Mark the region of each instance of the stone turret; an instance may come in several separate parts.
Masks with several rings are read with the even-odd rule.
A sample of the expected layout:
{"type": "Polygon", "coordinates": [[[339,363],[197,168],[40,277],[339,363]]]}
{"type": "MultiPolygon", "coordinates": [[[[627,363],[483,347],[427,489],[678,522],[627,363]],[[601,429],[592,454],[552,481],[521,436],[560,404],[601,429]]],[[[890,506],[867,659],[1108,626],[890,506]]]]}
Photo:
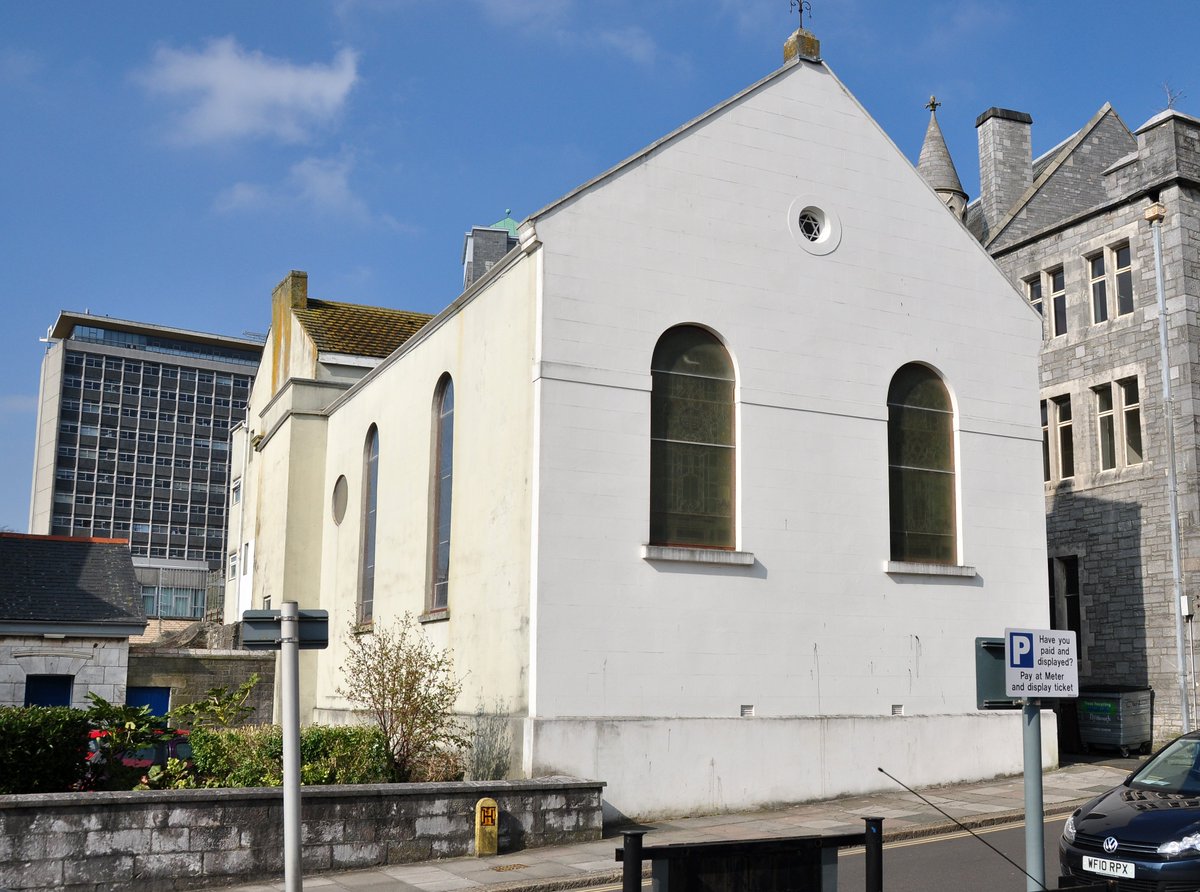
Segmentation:
{"type": "Polygon", "coordinates": [[[967,204],[967,196],[962,186],[936,118],[936,109],[940,104],[932,96],[926,107],[931,111],[929,123],[921,150],[917,167],[918,171],[939,196],[943,202],[960,220],[964,218],[967,204]]]}
{"type": "Polygon", "coordinates": [[[517,245],[517,221],[512,217],[510,208],[506,213],[505,218],[487,227],[473,227],[465,236],[462,260],[463,266],[463,284],[464,290],[491,269],[510,250],[517,245]]]}

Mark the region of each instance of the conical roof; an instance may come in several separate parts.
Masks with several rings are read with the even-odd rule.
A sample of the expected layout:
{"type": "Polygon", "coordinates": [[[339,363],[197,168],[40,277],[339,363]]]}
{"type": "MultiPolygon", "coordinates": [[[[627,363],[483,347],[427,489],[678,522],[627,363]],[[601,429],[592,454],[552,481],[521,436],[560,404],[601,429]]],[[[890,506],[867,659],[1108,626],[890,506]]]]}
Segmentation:
{"type": "Polygon", "coordinates": [[[936,192],[953,192],[966,197],[936,118],[936,109],[931,109],[930,121],[920,153],[917,167],[918,171],[936,192]]]}

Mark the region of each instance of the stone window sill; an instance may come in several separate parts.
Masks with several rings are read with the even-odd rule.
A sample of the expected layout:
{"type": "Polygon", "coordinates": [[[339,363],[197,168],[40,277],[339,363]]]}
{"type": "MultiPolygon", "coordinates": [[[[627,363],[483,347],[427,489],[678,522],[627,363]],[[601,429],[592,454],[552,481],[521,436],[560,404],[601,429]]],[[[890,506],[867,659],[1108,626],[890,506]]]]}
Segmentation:
{"type": "Polygon", "coordinates": [[[977,573],[976,568],[970,566],[898,561],[886,561],[884,567],[884,571],[889,574],[940,576],[963,577],[975,577],[977,573]]]}
{"type": "Polygon", "coordinates": [[[641,557],[646,560],[699,563],[733,566],[750,566],[755,563],[754,553],[721,549],[649,545],[641,545],[641,557]]]}
{"type": "Polygon", "coordinates": [[[449,613],[448,608],[441,608],[422,613],[417,617],[417,621],[422,624],[433,623],[449,620],[449,613]]]}

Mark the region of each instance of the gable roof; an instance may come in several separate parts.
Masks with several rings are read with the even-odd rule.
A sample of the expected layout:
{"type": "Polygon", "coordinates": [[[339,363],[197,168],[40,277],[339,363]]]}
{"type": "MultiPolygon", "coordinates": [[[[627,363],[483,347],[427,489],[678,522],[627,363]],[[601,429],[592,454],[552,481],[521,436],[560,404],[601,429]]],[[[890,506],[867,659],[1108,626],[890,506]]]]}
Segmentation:
{"type": "MultiPolygon", "coordinates": [[[[1014,236],[1009,230],[1041,195],[1047,186],[1059,172],[1075,165],[1075,156],[1101,124],[1111,117],[1132,143],[1134,136],[1107,101],[1082,128],[1033,162],[1033,180],[1031,185],[986,237],[985,247],[993,250],[1004,235],[1014,236]]],[[[1060,202],[1055,203],[1060,220],[1097,204],[1103,197],[1103,181],[1091,184],[1100,192],[1093,195],[1084,189],[1085,182],[1076,176],[1067,192],[1072,200],[1072,207],[1060,202]]],[[[1117,154],[1098,161],[1101,172],[1131,148],[1126,145],[1112,149],[1117,154]]],[[[1089,166],[1088,149],[1084,149],[1083,166],[1089,166]]],[[[1019,233],[1018,238],[1029,233],[1019,233]]]]}
{"type": "Polygon", "coordinates": [[[140,631],[146,623],[141,598],[141,586],[137,579],[126,540],[79,538],[1,533],[0,543],[0,624],[49,624],[73,626],[126,627],[132,625],[140,631]]]}
{"type": "Polygon", "coordinates": [[[293,308],[293,312],[320,352],[345,354],[379,358],[386,357],[418,331],[433,316],[422,313],[307,298],[305,306],[293,308]]]}
{"type": "MultiPolygon", "coordinates": [[[[797,56],[786,60],[782,66],[654,141],[650,144],[541,208],[527,217],[525,221],[535,221],[568,204],[597,185],[614,178],[622,172],[655,153],[659,149],[698,127],[773,81],[782,77],[801,65],[809,65],[832,75],[832,71],[821,61],[797,56]]],[[[501,265],[497,264],[493,271],[501,265]]]]}

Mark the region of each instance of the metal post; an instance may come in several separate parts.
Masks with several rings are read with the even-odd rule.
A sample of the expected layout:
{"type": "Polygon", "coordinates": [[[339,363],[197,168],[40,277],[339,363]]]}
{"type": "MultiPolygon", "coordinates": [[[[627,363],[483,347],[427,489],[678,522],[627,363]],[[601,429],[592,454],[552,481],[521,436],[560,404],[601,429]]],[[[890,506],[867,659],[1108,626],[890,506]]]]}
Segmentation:
{"type": "Polygon", "coordinates": [[[865,835],[865,892],[883,892],[883,861],[882,852],[883,848],[882,817],[864,817],[866,826],[865,835]]]}
{"type": "Polygon", "coordinates": [[[639,831],[629,831],[623,832],[622,873],[622,892],[640,892],[642,881],[642,838],[645,832],[639,831]]]}
{"type": "Polygon", "coordinates": [[[283,795],[285,892],[302,892],[300,772],[299,721],[299,636],[298,606],[296,601],[283,601],[280,612],[282,724],[283,744],[283,795]]]}
{"type": "Polygon", "coordinates": [[[1042,892],[1045,888],[1044,810],[1043,801],[1040,712],[1040,706],[1036,700],[1025,700],[1023,707],[1023,725],[1026,873],[1027,877],[1027,892],[1042,892]]]}
{"type": "Polygon", "coordinates": [[[1187,733],[1191,728],[1182,597],[1183,598],[1178,517],[1174,409],[1171,387],[1161,237],[1161,223],[1165,216],[1165,207],[1157,202],[1146,210],[1145,219],[1150,223],[1153,241],[1159,321],[1160,360],[1165,420],[1168,468],[1168,492],[1173,581],[1173,593],[1182,732],[1187,733]]]}

